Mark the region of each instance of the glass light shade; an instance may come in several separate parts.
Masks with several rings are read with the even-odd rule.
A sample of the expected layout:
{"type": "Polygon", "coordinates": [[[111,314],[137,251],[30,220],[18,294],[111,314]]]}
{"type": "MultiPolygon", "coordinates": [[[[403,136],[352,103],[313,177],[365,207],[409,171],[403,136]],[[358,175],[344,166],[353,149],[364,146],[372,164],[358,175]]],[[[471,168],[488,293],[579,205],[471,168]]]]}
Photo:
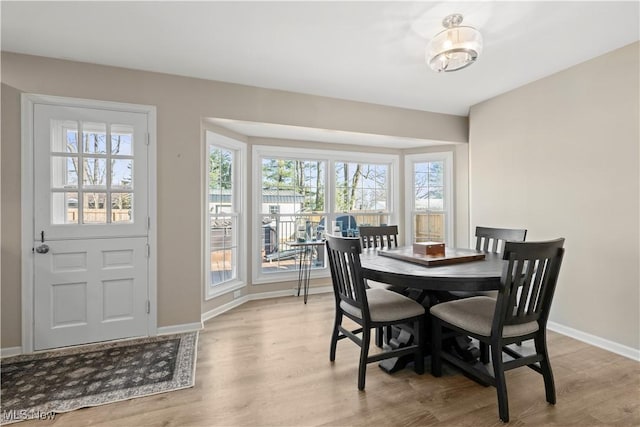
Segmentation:
{"type": "Polygon", "coordinates": [[[434,71],[441,72],[450,72],[464,68],[474,63],[482,52],[482,37],[479,31],[472,27],[464,26],[456,26],[444,30],[437,34],[430,42],[427,48],[426,57],[427,62],[434,71]]]}

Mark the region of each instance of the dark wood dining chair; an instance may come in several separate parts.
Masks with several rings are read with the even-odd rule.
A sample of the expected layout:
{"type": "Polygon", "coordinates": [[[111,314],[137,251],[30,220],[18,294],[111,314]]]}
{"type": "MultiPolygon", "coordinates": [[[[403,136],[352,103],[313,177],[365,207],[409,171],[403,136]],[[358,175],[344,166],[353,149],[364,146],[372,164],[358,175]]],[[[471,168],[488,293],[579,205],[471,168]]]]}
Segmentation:
{"type": "Polygon", "coordinates": [[[508,423],[509,415],[505,371],[524,366],[529,367],[543,376],[547,403],[555,404],[556,400],[554,381],[546,345],[546,325],[564,253],[564,238],[555,240],[542,242],[506,242],[503,257],[505,263],[501,279],[501,287],[496,299],[484,296],[477,296],[438,304],[430,308],[432,329],[431,344],[432,359],[431,370],[433,375],[439,377],[442,373],[442,359],[461,369],[474,379],[484,385],[496,386],[500,420],[508,423]],[[472,337],[490,346],[494,376],[490,375],[483,366],[479,367],[444,351],[442,347],[443,327],[472,337]],[[523,356],[506,345],[532,338],[535,344],[535,354],[523,356]],[[503,352],[514,359],[503,362],[503,352]]]}
{"type": "Polygon", "coordinates": [[[382,226],[359,226],[359,234],[362,246],[363,249],[372,248],[390,248],[398,246],[398,225],[384,225],[382,226]]]}
{"type": "MultiPolygon", "coordinates": [[[[384,225],[382,226],[359,226],[359,235],[361,243],[363,249],[385,249],[396,248],[398,245],[398,225],[384,225]]],[[[405,295],[406,295],[406,288],[366,279],[366,283],[368,287],[385,289],[405,295]]],[[[378,347],[382,347],[386,340],[387,344],[392,334],[391,327],[387,327],[384,331],[381,328],[376,330],[375,342],[378,347]]]]}
{"type": "MultiPolygon", "coordinates": [[[[526,238],[527,229],[512,229],[487,227],[477,226],[475,232],[476,242],[475,249],[487,253],[503,253],[504,246],[507,241],[524,242],[526,238]]],[[[463,298],[480,295],[489,296],[495,298],[497,297],[497,291],[480,291],[476,292],[460,291],[453,291],[449,293],[456,298],[463,298]]]]}
{"type": "Polygon", "coordinates": [[[526,229],[517,229],[495,228],[478,226],[475,231],[476,243],[476,250],[489,253],[502,253],[503,251],[505,242],[508,241],[525,242],[527,231],[526,229]]]}
{"type": "MultiPolygon", "coordinates": [[[[475,230],[476,244],[474,249],[487,253],[503,253],[505,243],[508,241],[522,242],[526,240],[527,229],[514,229],[477,226],[475,230]]],[[[479,291],[475,292],[461,291],[453,291],[449,293],[453,299],[466,298],[480,295],[497,298],[498,291],[479,291]]],[[[480,359],[482,363],[488,363],[489,359],[488,346],[480,342],[480,359]]],[[[521,345],[521,341],[516,344],[521,345]]]]}
{"type": "Polygon", "coordinates": [[[333,285],[336,306],[335,318],[330,347],[330,361],[335,362],[337,342],[344,338],[348,338],[361,347],[358,377],[358,389],[363,391],[365,386],[366,364],[390,358],[413,354],[416,374],[424,373],[423,347],[425,312],[424,307],[415,301],[402,295],[385,289],[373,288],[366,288],[362,272],[360,260],[361,247],[359,238],[349,238],[327,235],[326,244],[333,285]],[[371,329],[380,328],[399,324],[410,324],[414,338],[412,343],[406,347],[393,350],[386,350],[369,356],[371,329]],[[343,316],[353,320],[360,327],[354,330],[349,330],[342,325],[343,316]]]}

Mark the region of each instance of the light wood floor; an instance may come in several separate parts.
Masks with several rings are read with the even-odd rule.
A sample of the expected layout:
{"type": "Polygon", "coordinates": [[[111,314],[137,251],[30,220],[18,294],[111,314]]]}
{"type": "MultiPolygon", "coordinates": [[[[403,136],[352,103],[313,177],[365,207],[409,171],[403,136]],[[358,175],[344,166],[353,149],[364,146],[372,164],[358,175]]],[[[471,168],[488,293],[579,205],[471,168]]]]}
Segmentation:
{"type": "MultiPolygon", "coordinates": [[[[373,364],[368,366],[366,392],[357,391],[358,347],[347,340],[339,341],[336,362],[332,365],[328,359],[329,340],[334,310],[332,294],[311,295],[308,304],[304,305],[301,298],[290,297],[250,302],[207,322],[199,337],[196,384],[194,388],[85,409],[58,415],[54,421],[32,421],[21,423],[19,427],[52,425],[61,426],[349,426],[500,426],[495,389],[482,387],[458,373],[435,378],[428,373],[419,376],[408,369],[390,376],[373,364]]],[[[556,383],[557,405],[546,404],[542,377],[530,369],[520,368],[507,373],[511,426],[640,426],[640,363],[551,332],[548,340],[556,383]]]]}

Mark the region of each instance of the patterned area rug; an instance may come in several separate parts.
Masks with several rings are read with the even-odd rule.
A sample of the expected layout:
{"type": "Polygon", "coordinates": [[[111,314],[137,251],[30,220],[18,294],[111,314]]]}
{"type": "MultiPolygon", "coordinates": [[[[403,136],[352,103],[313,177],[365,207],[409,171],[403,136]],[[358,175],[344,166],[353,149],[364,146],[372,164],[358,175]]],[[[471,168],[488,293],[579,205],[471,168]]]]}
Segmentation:
{"type": "Polygon", "coordinates": [[[66,412],[85,407],[95,406],[194,386],[198,332],[106,343],[6,358],[1,361],[1,390],[2,414],[1,425],[28,419],[51,419],[58,413],[66,412]]]}

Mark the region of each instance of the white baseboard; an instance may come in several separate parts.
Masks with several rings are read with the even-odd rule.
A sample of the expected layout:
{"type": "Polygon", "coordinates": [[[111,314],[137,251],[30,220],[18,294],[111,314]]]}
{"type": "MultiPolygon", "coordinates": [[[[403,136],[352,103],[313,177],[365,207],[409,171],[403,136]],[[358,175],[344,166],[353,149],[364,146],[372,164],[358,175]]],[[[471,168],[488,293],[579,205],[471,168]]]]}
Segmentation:
{"type": "Polygon", "coordinates": [[[157,335],[163,335],[181,333],[198,331],[204,328],[202,322],[195,322],[191,323],[160,327],[157,328],[157,335]]]}
{"type": "MultiPolygon", "coordinates": [[[[296,296],[297,292],[297,288],[289,289],[245,295],[230,302],[203,313],[201,317],[203,322],[215,317],[241,305],[249,301],[290,296],[296,296]]],[[[322,293],[333,292],[332,286],[325,286],[321,287],[311,287],[309,290],[309,295],[320,294],[322,293]]]]}
{"type": "Polygon", "coordinates": [[[202,314],[201,317],[202,322],[204,322],[219,315],[224,313],[245,303],[249,300],[248,296],[244,296],[233,300],[230,302],[217,307],[202,314]]]}
{"type": "Polygon", "coordinates": [[[578,340],[595,346],[614,353],[618,354],[636,361],[640,361],[640,350],[617,343],[573,328],[554,322],[548,321],[547,326],[549,330],[565,335],[578,340]]]}
{"type": "Polygon", "coordinates": [[[21,346],[18,346],[14,347],[0,348],[0,357],[4,358],[5,357],[15,356],[18,355],[22,354],[22,348],[21,346]]]}
{"type": "Polygon", "coordinates": [[[323,286],[321,287],[314,287],[309,289],[309,295],[328,293],[333,292],[333,286],[323,286]]]}

